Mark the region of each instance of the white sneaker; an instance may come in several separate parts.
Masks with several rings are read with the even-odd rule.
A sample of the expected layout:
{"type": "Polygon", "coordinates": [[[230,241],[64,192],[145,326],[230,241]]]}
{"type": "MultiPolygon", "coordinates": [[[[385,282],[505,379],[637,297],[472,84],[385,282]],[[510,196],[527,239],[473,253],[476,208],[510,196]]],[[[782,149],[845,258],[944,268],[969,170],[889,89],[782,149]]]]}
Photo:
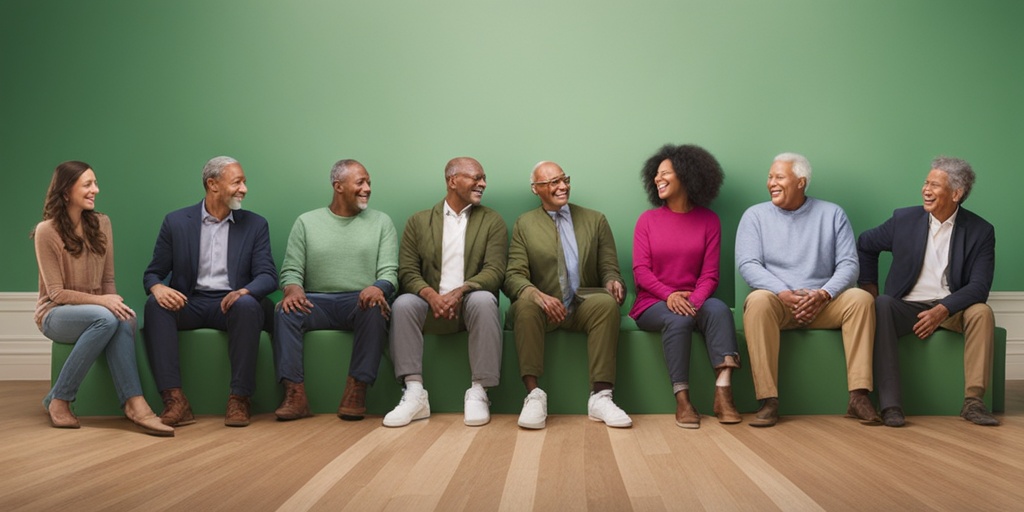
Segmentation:
{"type": "Polygon", "coordinates": [[[398,405],[383,418],[383,425],[387,427],[399,427],[407,425],[412,421],[428,418],[430,415],[430,408],[428,398],[428,394],[426,390],[416,390],[406,389],[398,405]]]}
{"type": "Polygon", "coordinates": [[[468,426],[481,426],[490,422],[490,415],[489,408],[490,402],[486,393],[483,388],[476,387],[472,387],[466,391],[464,399],[464,423],[468,426]]]}
{"type": "Polygon", "coordinates": [[[603,390],[596,393],[591,393],[588,403],[588,415],[591,420],[598,421],[603,421],[607,426],[621,428],[631,427],[632,421],[626,413],[612,401],[612,390],[603,390]]]}
{"type": "Polygon", "coordinates": [[[543,429],[545,425],[547,413],[547,396],[545,392],[539,388],[535,388],[525,399],[523,408],[518,421],[518,425],[523,428],[530,429],[543,429]]]}

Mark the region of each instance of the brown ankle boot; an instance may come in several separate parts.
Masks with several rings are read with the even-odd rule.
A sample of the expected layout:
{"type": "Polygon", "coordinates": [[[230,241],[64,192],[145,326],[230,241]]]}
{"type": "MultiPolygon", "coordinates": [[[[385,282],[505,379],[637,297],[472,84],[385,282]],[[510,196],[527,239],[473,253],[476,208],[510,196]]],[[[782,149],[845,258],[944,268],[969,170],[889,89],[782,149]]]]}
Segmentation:
{"type": "Polygon", "coordinates": [[[160,392],[164,405],[164,409],[160,416],[161,421],[166,425],[174,427],[178,427],[192,424],[196,422],[193,412],[187,399],[180,388],[171,388],[160,392]]]}
{"type": "Polygon", "coordinates": [[[250,425],[251,411],[250,413],[251,406],[250,397],[246,396],[231,394],[226,407],[225,422],[225,426],[234,427],[244,427],[250,425]]]}
{"type": "Polygon", "coordinates": [[[683,390],[676,393],[677,407],[675,415],[675,420],[678,427],[690,429],[698,429],[700,425],[701,416],[693,405],[689,402],[689,394],[688,390],[683,390]]]}
{"type": "Polygon", "coordinates": [[[312,416],[305,391],[304,383],[295,383],[284,378],[283,383],[285,387],[285,396],[284,400],[280,406],[275,412],[276,417],[281,421],[294,420],[312,416]]]}
{"type": "Polygon", "coordinates": [[[716,386],[714,400],[713,411],[721,424],[734,424],[742,422],[742,417],[734,405],[731,386],[716,386]]]}
{"type": "Polygon", "coordinates": [[[352,421],[363,420],[366,410],[365,403],[367,384],[359,381],[348,375],[345,389],[337,413],[338,417],[343,420],[352,421]]]}

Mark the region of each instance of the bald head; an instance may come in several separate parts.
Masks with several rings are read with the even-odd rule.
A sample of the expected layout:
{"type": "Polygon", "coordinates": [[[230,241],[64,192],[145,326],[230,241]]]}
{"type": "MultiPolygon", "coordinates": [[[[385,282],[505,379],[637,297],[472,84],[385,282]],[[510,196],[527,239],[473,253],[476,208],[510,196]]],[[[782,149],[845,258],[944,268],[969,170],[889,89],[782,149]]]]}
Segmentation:
{"type": "Polygon", "coordinates": [[[541,161],[534,166],[531,175],[531,182],[543,181],[549,179],[544,176],[558,176],[564,174],[562,168],[556,163],[548,161],[541,161]]]}
{"type": "Polygon", "coordinates": [[[543,161],[534,166],[531,176],[531,191],[540,198],[544,209],[550,211],[558,210],[568,202],[570,191],[569,178],[558,164],[548,161],[543,161]]]}
{"type": "Polygon", "coordinates": [[[460,173],[472,175],[483,173],[482,165],[475,159],[470,157],[457,157],[450,160],[446,165],[444,172],[446,178],[450,178],[460,173]]]}

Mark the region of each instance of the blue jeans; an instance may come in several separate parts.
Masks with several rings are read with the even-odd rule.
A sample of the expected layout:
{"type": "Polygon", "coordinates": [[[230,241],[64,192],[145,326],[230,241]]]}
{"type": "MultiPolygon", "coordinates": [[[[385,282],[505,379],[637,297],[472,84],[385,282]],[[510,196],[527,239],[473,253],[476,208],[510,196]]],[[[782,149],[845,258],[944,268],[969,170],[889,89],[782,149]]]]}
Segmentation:
{"type": "Polygon", "coordinates": [[[122,408],[129,398],[143,395],[138,373],[135,350],[136,319],[120,321],[107,308],[97,305],[64,305],[53,308],[44,318],[42,329],[44,335],[55,342],[74,345],[51,390],[44,399],[45,406],[54,398],[74,402],[78,390],[90,368],[101,353],[105,351],[107,361],[120,404],[122,408]]]}
{"type": "Polygon", "coordinates": [[[671,312],[664,301],[657,302],[642,313],[636,320],[638,327],[645,331],[661,331],[664,354],[670,378],[673,384],[688,383],[692,334],[694,328],[704,334],[707,351],[713,368],[721,365],[728,354],[738,357],[737,341],[732,312],[720,299],[708,298],[694,316],[683,316],[671,312]]]}
{"type": "Polygon", "coordinates": [[[286,314],[278,305],[275,311],[273,346],[279,381],[286,379],[296,383],[304,382],[303,349],[304,333],[308,331],[334,329],[354,332],[353,352],[347,374],[359,381],[372,385],[376,380],[384,343],[388,337],[388,320],[382,316],[380,306],[362,310],[357,306],[359,292],[340,292],[336,293],[306,293],[307,298],[315,305],[309,314],[298,311],[286,314]]]}

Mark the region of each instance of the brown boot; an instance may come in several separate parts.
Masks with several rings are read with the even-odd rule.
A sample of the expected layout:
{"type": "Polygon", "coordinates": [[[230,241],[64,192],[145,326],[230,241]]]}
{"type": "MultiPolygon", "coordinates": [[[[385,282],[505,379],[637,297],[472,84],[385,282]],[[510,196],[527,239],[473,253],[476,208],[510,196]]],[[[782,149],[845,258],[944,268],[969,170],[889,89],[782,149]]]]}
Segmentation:
{"type": "Polygon", "coordinates": [[[285,387],[285,396],[284,400],[280,406],[275,412],[276,417],[281,421],[294,420],[313,416],[309,408],[307,397],[305,392],[304,383],[300,382],[298,384],[284,378],[283,383],[285,387]]]}
{"type": "Polygon", "coordinates": [[[363,420],[366,410],[365,404],[367,384],[356,380],[352,376],[348,376],[345,389],[337,413],[338,417],[343,420],[352,421],[363,420]]]}
{"type": "Polygon", "coordinates": [[[231,427],[244,427],[250,425],[250,398],[247,396],[243,396],[231,394],[227,403],[225,419],[225,425],[231,427]]]}
{"type": "Polygon", "coordinates": [[[850,390],[850,397],[848,406],[847,417],[854,418],[865,424],[881,424],[881,419],[870,400],[866,389],[850,390]]]}
{"type": "Polygon", "coordinates": [[[731,386],[716,386],[714,400],[713,411],[721,424],[732,424],[741,423],[742,417],[734,405],[731,386]]]}
{"type": "Polygon", "coordinates": [[[675,415],[675,420],[678,427],[689,429],[698,429],[700,425],[701,416],[692,404],[690,403],[688,390],[683,390],[676,393],[677,407],[675,415]]]}
{"type": "Polygon", "coordinates": [[[160,392],[164,405],[164,409],[160,416],[161,421],[166,425],[174,427],[178,427],[192,424],[196,422],[193,412],[187,399],[180,388],[167,389],[160,392]]]}
{"type": "Polygon", "coordinates": [[[777,397],[764,398],[762,405],[755,415],[754,419],[749,422],[749,425],[756,427],[770,427],[777,424],[779,417],[778,411],[779,405],[779,401],[777,397]]]}

